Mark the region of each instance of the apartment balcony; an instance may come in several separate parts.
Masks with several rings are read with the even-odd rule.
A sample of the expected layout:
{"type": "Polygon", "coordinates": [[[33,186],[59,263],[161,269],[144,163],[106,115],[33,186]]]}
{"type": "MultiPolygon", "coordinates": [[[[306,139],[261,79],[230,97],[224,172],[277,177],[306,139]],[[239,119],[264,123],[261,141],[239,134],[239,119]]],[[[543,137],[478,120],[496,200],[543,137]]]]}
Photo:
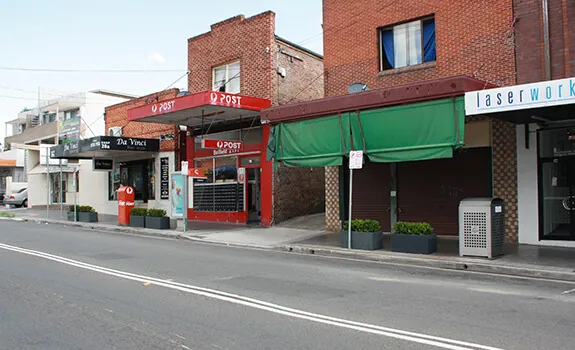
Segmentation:
{"type": "Polygon", "coordinates": [[[21,133],[4,138],[6,144],[35,144],[42,143],[42,141],[46,141],[51,140],[50,143],[54,143],[55,138],[57,135],[58,122],[53,122],[40,125],[35,127],[27,128],[21,133]]]}

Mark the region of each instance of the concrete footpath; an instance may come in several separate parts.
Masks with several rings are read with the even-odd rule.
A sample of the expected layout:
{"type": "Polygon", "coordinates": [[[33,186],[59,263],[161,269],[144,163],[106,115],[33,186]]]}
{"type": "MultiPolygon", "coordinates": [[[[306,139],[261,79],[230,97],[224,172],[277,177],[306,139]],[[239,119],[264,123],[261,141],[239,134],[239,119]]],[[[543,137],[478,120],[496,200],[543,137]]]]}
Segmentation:
{"type": "Polygon", "coordinates": [[[268,249],[303,254],[359,260],[400,266],[488,273],[494,274],[575,282],[575,249],[567,250],[560,248],[549,248],[557,250],[557,254],[562,254],[562,264],[556,264],[557,259],[551,256],[546,261],[544,257],[538,257],[536,262],[523,259],[519,256],[507,255],[502,258],[493,260],[441,255],[419,255],[398,253],[387,251],[372,251],[352,250],[330,246],[309,244],[305,242],[313,242],[314,237],[324,236],[326,232],[280,227],[264,228],[253,226],[226,224],[218,224],[206,225],[202,228],[195,227],[191,223],[191,230],[184,233],[182,229],[172,230],[158,230],[128,227],[99,223],[83,223],[33,217],[18,216],[14,218],[0,218],[6,220],[11,220],[35,222],[42,224],[57,225],[100,231],[176,239],[231,246],[262,249],[268,249]]]}

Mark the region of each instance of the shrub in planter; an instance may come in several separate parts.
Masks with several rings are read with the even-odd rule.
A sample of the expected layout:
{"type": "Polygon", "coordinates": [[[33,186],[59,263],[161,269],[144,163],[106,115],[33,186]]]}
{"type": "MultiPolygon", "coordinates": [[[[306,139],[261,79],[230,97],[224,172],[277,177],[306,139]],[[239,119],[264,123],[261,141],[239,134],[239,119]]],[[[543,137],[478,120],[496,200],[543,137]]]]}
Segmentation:
{"type": "Polygon", "coordinates": [[[84,222],[98,222],[98,214],[93,207],[89,206],[78,206],[77,209],[79,221],[84,222]]]}
{"type": "Polygon", "coordinates": [[[68,210],[67,216],[67,220],[70,221],[79,221],[79,215],[80,211],[79,207],[81,206],[70,206],[68,210]]]}
{"type": "Polygon", "coordinates": [[[145,208],[132,208],[130,212],[130,219],[129,226],[132,227],[145,227],[145,219],[149,211],[145,208]]]}
{"type": "Polygon", "coordinates": [[[437,237],[432,228],[428,223],[422,222],[398,222],[393,225],[393,231],[391,241],[392,251],[397,252],[424,254],[430,254],[437,251],[437,237]]]}
{"type": "Polygon", "coordinates": [[[170,218],[166,216],[166,211],[162,209],[150,209],[147,211],[147,215],[145,219],[145,227],[153,229],[170,229],[170,218]]]}
{"type": "MultiPolygon", "coordinates": [[[[379,222],[375,220],[368,220],[352,219],[351,222],[351,249],[372,250],[383,249],[383,236],[381,230],[381,226],[379,222]]],[[[343,227],[344,229],[341,233],[341,248],[348,248],[348,234],[349,222],[345,221],[343,227]]]]}

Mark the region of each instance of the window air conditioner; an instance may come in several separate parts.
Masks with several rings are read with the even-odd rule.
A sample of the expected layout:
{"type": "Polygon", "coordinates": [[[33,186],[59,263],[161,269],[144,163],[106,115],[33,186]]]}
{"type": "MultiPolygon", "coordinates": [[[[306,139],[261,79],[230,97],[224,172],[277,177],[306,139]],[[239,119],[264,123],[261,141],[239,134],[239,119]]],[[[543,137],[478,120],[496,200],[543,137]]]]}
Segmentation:
{"type": "Polygon", "coordinates": [[[110,136],[121,137],[122,135],[122,127],[110,127],[109,130],[108,135],[110,136]]]}

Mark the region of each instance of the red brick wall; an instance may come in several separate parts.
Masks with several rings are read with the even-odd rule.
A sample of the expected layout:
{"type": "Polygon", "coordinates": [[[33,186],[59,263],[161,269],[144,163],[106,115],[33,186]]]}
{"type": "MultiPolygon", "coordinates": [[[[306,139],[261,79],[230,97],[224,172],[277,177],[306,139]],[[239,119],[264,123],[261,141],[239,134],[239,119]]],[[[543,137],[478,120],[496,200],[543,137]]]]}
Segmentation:
{"type": "MultiPolygon", "coordinates": [[[[522,84],[545,80],[545,57],[541,0],[514,0],[514,11],[516,19],[515,31],[516,45],[517,83],[522,84]]],[[[571,0],[548,0],[549,14],[550,55],[551,61],[551,79],[557,79],[574,76],[575,71],[575,34],[573,30],[575,26],[575,2],[571,0]]]]}
{"type": "Polygon", "coordinates": [[[275,20],[275,14],[269,11],[246,19],[243,14],[218,23],[211,26],[211,31],[189,39],[188,44],[188,67],[190,73],[188,79],[188,90],[193,93],[212,89],[212,69],[223,64],[240,60],[240,76],[241,94],[263,98],[272,99],[274,90],[272,83],[275,72],[273,65],[275,20]]]}
{"type": "MultiPolygon", "coordinates": [[[[240,60],[240,94],[270,99],[273,105],[319,98],[323,97],[323,80],[319,77],[323,70],[323,63],[321,59],[275,38],[275,14],[269,11],[249,18],[240,15],[212,25],[211,31],[192,38],[188,40],[188,90],[193,93],[212,89],[212,72],[214,67],[240,60]],[[277,73],[276,68],[278,64],[286,69],[287,74],[284,79],[277,73]],[[289,55],[303,59],[290,59],[289,55]]],[[[273,173],[274,222],[277,223],[290,218],[315,212],[321,207],[324,200],[324,178],[321,169],[276,168],[273,173]]]]}
{"type": "Polygon", "coordinates": [[[364,82],[371,88],[380,88],[464,74],[501,85],[515,84],[515,64],[513,34],[513,11],[512,0],[454,0],[450,1],[434,0],[425,1],[417,0],[387,1],[359,0],[355,1],[339,0],[323,0],[325,76],[326,96],[346,94],[348,85],[353,82],[364,82]],[[428,64],[418,67],[412,67],[406,71],[379,74],[379,61],[378,28],[434,14],[436,25],[437,57],[436,64],[428,64]]]}
{"type": "Polygon", "coordinates": [[[123,136],[139,138],[158,138],[163,134],[174,134],[174,140],[160,142],[161,151],[173,151],[178,149],[178,126],[152,123],[138,122],[132,122],[128,121],[128,110],[137,107],[154,102],[175,98],[179,91],[178,89],[172,89],[161,92],[152,94],[111,106],[105,107],[105,118],[106,130],[112,127],[123,127],[123,136]]]}
{"type": "Polygon", "coordinates": [[[322,59],[305,51],[291,45],[280,40],[276,40],[276,50],[275,61],[278,67],[285,68],[286,72],[286,76],[282,77],[279,73],[275,75],[274,87],[275,91],[274,105],[279,105],[304,101],[322,98],[324,95],[324,80],[322,76],[324,67],[322,59]]]}

